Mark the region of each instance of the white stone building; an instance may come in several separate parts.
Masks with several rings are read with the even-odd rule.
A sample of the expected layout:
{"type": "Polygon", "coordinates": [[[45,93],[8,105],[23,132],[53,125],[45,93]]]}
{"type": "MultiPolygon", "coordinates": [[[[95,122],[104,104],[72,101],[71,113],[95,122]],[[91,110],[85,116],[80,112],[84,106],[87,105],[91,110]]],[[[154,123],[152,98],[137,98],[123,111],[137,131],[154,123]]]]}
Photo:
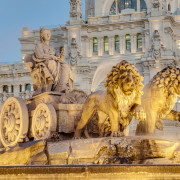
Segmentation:
{"type": "Polygon", "coordinates": [[[1,106],[7,98],[12,96],[19,97],[26,99],[32,96],[33,91],[33,87],[32,80],[27,69],[24,64],[20,63],[14,63],[16,64],[1,65],[0,68],[0,108],[1,106]]]}
{"type": "MultiPolygon", "coordinates": [[[[81,1],[79,0],[70,0],[71,7],[70,12],[70,18],[66,25],[58,28],[52,29],[52,44],[58,52],[60,47],[64,46],[66,50],[66,60],[72,66],[75,77],[75,87],[90,92],[92,82],[92,78],[97,67],[101,62],[108,61],[127,60],[132,63],[135,64],[139,71],[145,78],[144,83],[146,84],[159,70],[168,65],[174,64],[178,65],[180,58],[180,0],[85,0],[86,6],[85,11],[86,19],[82,20],[81,1]]],[[[20,40],[22,47],[22,58],[27,54],[32,53],[35,46],[39,40],[39,30],[31,31],[24,27],[20,40]]]]}
{"type": "MultiPolygon", "coordinates": [[[[66,51],[66,60],[71,66],[75,75],[75,88],[76,88],[90,92],[93,75],[99,64],[108,61],[126,60],[133,64],[135,64],[141,74],[145,77],[144,84],[145,84],[159,71],[168,65],[180,65],[180,0],[85,0],[85,14],[86,18],[82,20],[81,0],[70,0],[70,16],[65,26],[52,29],[52,36],[51,45],[53,45],[59,54],[60,47],[64,46],[66,51]]],[[[39,30],[28,30],[28,28],[23,28],[22,33],[22,37],[19,39],[22,46],[21,50],[22,60],[27,54],[31,54],[39,40],[39,30]]],[[[22,84],[24,93],[24,86],[26,83],[33,84],[32,83],[25,67],[21,72],[22,76],[22,82],[15,79],[13,73],[15,65],[9,65],[12,69],[8,84],[2,84],[1,87],[8,85],[8,89],[12,89],[9,87],[13,84],[14,80],[18,86],[22,84]]],[[[7,82],[8,77],[5,76],[1,77],[2,81],[7,82]]],[[[180,109],[178,102],[175,108],[180,109]]],[[[3,93],[2,87],[0,93],[3,93]]]]}

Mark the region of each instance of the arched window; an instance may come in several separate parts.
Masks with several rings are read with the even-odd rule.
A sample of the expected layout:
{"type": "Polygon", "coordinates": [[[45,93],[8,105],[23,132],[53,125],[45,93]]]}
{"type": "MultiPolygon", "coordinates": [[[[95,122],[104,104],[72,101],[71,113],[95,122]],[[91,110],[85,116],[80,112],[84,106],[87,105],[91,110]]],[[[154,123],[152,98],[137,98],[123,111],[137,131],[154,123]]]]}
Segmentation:
{"type": "Polygon", "coordinates": [[[109,50],[109,40],[107,36],[105,36],[104,39],[104,52],[108,52],[109,50]]]}
{"type": "Polygon", "coordinates": [[[9,93],[8,92],[8,87],[9,86],[5,85],[3,87],[3,92],[9,93]]]}
{"type": "Polygon", "coordinates": [[[117,13],[116,8],[117,6],[116,1],[114,1],[111,7],[109,14],[112,15],[116,14],[117,13]]]}
{"type": "Polygon", "coordinates": [[[144,0],[140,0],[140,10],[142,11],[146,11],[147,9],[147,8],[146,4],[144,0]]]}
{"type": "Polygon", "coordinates": [[[115,37],[115,51],[118,51],[119,53],[120,49],[120,38],[117,34],[115,37]]]}
{"type": "Polygon", "coordinates": [[[168,11],[171,11],[171,6],[172,5],[168,4],[168,11]]]}
{"type": "Polygon", "coordinates": [[[31,91],[31,85],[30,84],[26,84],[25,86],[25,90],[31,91]]]}
{"type": "Polygon", "coordinates": [[[14,93],[14,86],[12,84],[11,88],[11,92],[14,93]]]}
{"type": "Polygon", "coordinates": [[[127,34],[126,37],[126,50],[130,51],[131,49],[131,38],[129,34],[127,34]]]}
{"type": "Polygon", "coordinates": [[[98,52],[98,41],[96,37],[94,37],[93,40],[93,52],[96,52],[94,53],[98,52]]]}
{"type": "Polygon", "coordinates": [[[137,35],[137,48],[139,51],[142,50],[142,35],[143,34],[139,33],[137,35]]]}
{"type": "MultiPolygon", "coordinates": [[[[111,15],[118,14],[116,13],[121,13],[122,10],[127,9],[135,9],[133,10],[137,11],[137,0],[115,0],[112,5],[109,13],[111,15]]],[[[140,0],[140,7],[138,7],[142,10],[141,11],[147,10],[147,6],[146,5],[145,0],[140,0]]]]}
{"type": "Polygon", "coordinates": [[[20,85],[19,88],[19,92],[22,92],[22,85],[20,85]]]}

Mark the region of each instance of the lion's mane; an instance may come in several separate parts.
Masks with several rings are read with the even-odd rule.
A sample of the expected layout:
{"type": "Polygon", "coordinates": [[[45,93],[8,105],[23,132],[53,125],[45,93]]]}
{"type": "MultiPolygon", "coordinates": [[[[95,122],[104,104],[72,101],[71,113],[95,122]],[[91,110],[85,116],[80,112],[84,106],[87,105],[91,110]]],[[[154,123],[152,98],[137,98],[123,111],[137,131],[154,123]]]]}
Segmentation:
{"type": "Polygon", "coordinates": [[[118,88],[118,83],[119,79],[120,81],[124,78],[130,74],[131,74],[134,80],[135,86],[136,95],[138,95],[139,93],[140,97],[143,93],[142,90],[144,86],[143,86],[142,82],[144,79],[138,72],[135,66],[131,64],[124,60],[123,60],[115,66],[114,65],[111,71],[107,76],[107,80],[105,84],[103,85],[106,87],[110,90],[111,89],[118,88]]]}
{"type": "Polygon", "coordinates": [[[180,70],[179,68],[171,67],[173,66],[169,66],[165,68],[161,71],[156,74],[151,81],[152,84],[153,82],[153,86],[156,87],[160,88],[165,91],[168,92],[168,95],[175,94],[175,89],[178,85],[180,81],[180,70]]]}

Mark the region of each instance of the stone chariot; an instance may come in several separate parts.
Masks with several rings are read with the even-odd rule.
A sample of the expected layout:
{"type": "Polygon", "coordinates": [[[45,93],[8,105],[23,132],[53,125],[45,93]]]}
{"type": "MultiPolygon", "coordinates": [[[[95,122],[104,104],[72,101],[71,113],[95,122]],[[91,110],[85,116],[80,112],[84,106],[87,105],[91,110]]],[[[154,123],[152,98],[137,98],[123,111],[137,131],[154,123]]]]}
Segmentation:
{"type": "Polygon", "coordinates": [[[46,92],[36,96],[29,99],[25,101],[23,99],[14,97],[10,97],[3,105],[0,117],[0,136],[2,143],[5,147],[11,147],[15,146],[18,142],[23,142],[29,139],[37,140],[46,139],[50,139],[54,133],[70,133],[74,132],[81,115],[82,108],[82,104],[64,104],[60,103],[60,97],[64,94],[60,93],[50,92],[46,92]]]}

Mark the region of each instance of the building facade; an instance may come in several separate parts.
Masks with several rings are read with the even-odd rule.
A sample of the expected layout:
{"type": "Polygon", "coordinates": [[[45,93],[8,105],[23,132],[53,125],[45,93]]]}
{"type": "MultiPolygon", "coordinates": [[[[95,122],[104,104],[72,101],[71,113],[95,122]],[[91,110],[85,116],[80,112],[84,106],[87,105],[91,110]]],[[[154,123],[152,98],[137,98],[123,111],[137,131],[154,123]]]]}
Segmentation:
{"type": "MultiPolygon", "coordinates": [[[[85,19],[82,18],[81,0],[70,0],[70,16],[65,26],[51,29],[52,34],[51,45],[55,47],[58,54],[60,49],[64,45],[66,52],[66,60],[72,68],[75,78],[74,87],[90,93],[93,76],[97,68],[101,63],[110,61],[115,62],[123,60],[126,60],[133,64],[137,67],[140,74],[144,76],[144,84],[147,84],[154,75],[163,68],[169,65],[180,66],[180,0],[85,0],[85,19]]],[[[23,28],[22,32],[22,36],[19,40],[22,47],[21,49],[22,59],[28,54],[32,54],[36,44],[40,41],[39,36],[39,30],[28,30],[28,28],[23,28]]],[[[8,85],[8,93],[12,93],[11,87],[15,81],[18,87],[23,86],[21,91],[25,92],[26,83],[32,84],[31,79],[26,68],[23,64],[19,65],[23,67],[20,76],[14,77],[14,72],[15,64],[7,66],[12,68],[10,78],[3,74],[3,82],[9,82],[9,84],[2,83],[1,87],[1,93],[5,90],[2,89],[4,85],[8,85]],[[10,79],[11,83],[7,80],[10,79]]],[[[180,110],[179,104],[178,102],[175,108],[180,110]]],[[[18,91],[14,88],[14,93],[18,91]]],[[[102,87],[103,83],[99,85],[102,87]]]]}
{"type": "Polygon", "coordinates": [[[30,77],[28,69],[27,69],[23,63],[14,63],[16,64],[1,65],[0,68],[0,106],[8,99],[6,98],[14,96],[16,97],[20,97],[24,99],[30,98],[32,96],[33,90],[33,86],[31,77],[30,77]]]}
{"type": "MultiPolygon", "coordinates": [[[[52,33],[52,41],[51,43],[59,53],[60,47],[64,46],[66,50],[66,60],[71,66],[75,75],[75,88],[77,88],[90,92],[93,76],[99,64],[108,61],[128,60],[130,63],[135,64],[141,74],[145,77],[144,84],[145,84],[160,70],[168,65],[179,65],[180,57],[180,0],[85,0],[85,12],[86,20],[82,19],[81,0],[70,0],[70,17],[65,26],[58,28],[51,29],[52,33]]],[[[35,46],[39,40],[39,30],[31,31],[24,27],[20,40],[22,47],[21,53],[23,58],[28,54],[32,53],[35,46]]]]}

